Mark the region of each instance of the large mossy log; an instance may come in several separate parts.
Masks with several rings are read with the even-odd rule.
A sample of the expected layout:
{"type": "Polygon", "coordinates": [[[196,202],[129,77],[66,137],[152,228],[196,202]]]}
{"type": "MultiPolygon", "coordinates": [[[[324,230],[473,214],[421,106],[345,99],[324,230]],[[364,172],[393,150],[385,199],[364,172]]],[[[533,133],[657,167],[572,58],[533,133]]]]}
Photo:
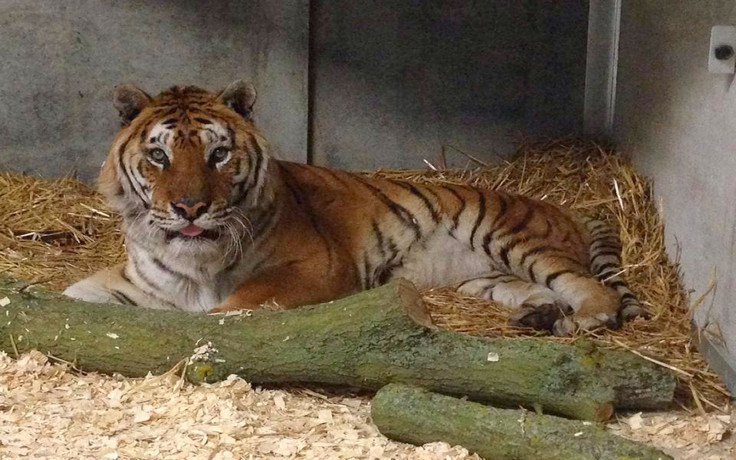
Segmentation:
{"type": "Polygon", "coordinates": [[[0,279],[0,299],[7,296],[11,303],[0,309],[0,349],[12,355],[34,349],[73,363],[82,370],[135,376],[165,372],[181,360],[189,358],[188,377],[194,381],[216,381],[234,373],[254,383],[279,382],[308,382],[344,385],[376,390],[391,382],[414,384],[443,394],[464,395],[472,399],[510,407],[526,406],[573,418],[603,420],[610,416],[614,408],[658,409],[671,404],[676,380],[670,373],[630,353],[597,349],[591,345],[571,346],[540,340],[489,340],[434,328],[417,291],[404,279],[330,303],[281,312],[256,312],[252,315],[229,316],[196,314],[75,301],[47,291],[21,288],[21,283],[0,279]]]}
{"type": "Polygon", "coordinates": [[[498,460],[573,460],[668,459],[672,458],[655,449],[614,435],[598,425],[519,410],[494,408],[435,393],[416,387],[399,384],[390,384],[378,391],[372,402],[371,413],[373,421],[381,433],[389,438],[418,445],[439,441],[462,446],[484,458],[498,460]]]}

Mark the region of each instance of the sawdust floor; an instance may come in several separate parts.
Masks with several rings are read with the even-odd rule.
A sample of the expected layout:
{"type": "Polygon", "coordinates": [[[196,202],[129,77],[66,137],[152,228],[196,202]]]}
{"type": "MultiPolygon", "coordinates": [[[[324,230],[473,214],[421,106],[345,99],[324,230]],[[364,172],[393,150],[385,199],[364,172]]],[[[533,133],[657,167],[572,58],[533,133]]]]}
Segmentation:
{"type": "Polygon", "coordinates": [[[370,405],[367,397],[325,395],[309,390],[261,390],[236,377],[213,385],[196,386],[183,382],[174,374],[140,379],[129,379],[98,375],[81,375],[69,371],[65,366],[49,363],[44,355],[35,352],[14,360],[0,352],[0,458],[51,458],[82,459],[86,458],[121,459],[165,458],[170,459],[267,459],[294,458],[319,459],[459,459],[472,458],[465,449],[441,443],[418,447],[390,441],[381,436],[369,420],[370,405]]]}
{"type": "MultiPolygon", "coordinates": [[[[370,422],[370,399],[366,396],[320,392],[308,389],[268,390],[257,388],[234,376],[218,384],[197,386],[186,383],[174,374],[135,379],[72,372],[66,365],[50,363],[47,357],[37,352],[24,355],[16,360],[0,352],[0,458],[207,459],[279,459],[283,458],[326,459],[478,459],[463,448],[442,443],[434,443],[419,447],[391,441],[383,437],[370,422]]],[[[659,447],[677,459],[716,460],[736,458],[736,443],[730,435],[731,417],[725,414],[690,415],[684,412],[622,415],[608,427],[614,433],[659,447]]]]}

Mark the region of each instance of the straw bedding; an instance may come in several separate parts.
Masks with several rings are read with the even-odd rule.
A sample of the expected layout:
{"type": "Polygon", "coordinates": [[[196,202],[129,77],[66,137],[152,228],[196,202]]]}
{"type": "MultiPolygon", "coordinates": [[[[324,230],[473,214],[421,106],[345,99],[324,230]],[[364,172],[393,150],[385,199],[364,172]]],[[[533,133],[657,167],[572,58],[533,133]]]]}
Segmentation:
{"type": "MultiPolygon", "coordinates": [[[[690,303],[679,279],[678,265],[665,254],[663,225],[651,194],[651,184],[616,153],[586,141],[560,140],[521,144],[513,160],[487,166],[468,156],[468,168],[451,170],[442,167],[443,159],[428,162],[428,169],[412,171],[376,171],[368,174],[427,183],[452,182],[521,193],[558,203],[617,224],[623,241],[624,277],[652,316],[651,320],[636,319],[617,331],[601,331],[587,336],[603,347],[631,349],[672,369],[679,378],[677,400],[683,411],[711,420],[729,411],[729,394],[692,345],[690,335],[690,303]]],[[[85,185],[69,178],[49,181],[11,173],[0,175],[0,272],[57,290],[103,267],[122,262],[125,256],[118,218],[107,209],[101,197],[85,185]]],[[[343,396],[317,397],[300,390],[292,394],[272,391],[248,392],[251,403],[262,408],[250,413],[250,424],[254,426],[253,417],[269,435],[258,437],[250,451],[258,453],[266,438],[300,439],[294,450],[284,454],[313,458],[352,458],[381,453],[375,458],[464,458],[467,452],[444,445],[431,446],[424,450],[389,442],[367,428],[366,399],[343,396]],[[303,420],[277,413],[276,420],[268,422],[274,411],[263,407],[281,407],[285,398],[294,403],[285,409],[300,412],[304,422],[299,435],[291,436],[283,424],[286,419],[303,420]],[[323,434],[329,428],[352,426],[359,443],[323,434]],[[337,407],[340,415],[320,423],[318,412],[337,407]],[[361,446],[340,455],[336,445],[361,446]],[[281,428],[268,429],[269,423],[281,428]]],[[[16,362],[0,355],[0,439],[11,432],[7,425],[15,406],[30,408],[26,401],[8,399],[9,389],[44,393],[39,398],[59,398],[55,392],[66,385],[85,387],[86,398],[106,400],[114,391],[150,393],[146,399],[130,395],[131,407],[120,409],[121,420],[146,418],[124,410],[147,412],[149,419],[129,424],[150,428],[153,422],[168,418],[165,408],[159,413],[155,394],[200,414],[210,413],[203,408],[225,393],[230,406],[240,400],[229,389],[234,383],[202,388],[166,383],[166,379],[137,381],[99,376],[72,375],[65,370],[46,364],[37,356],[16,362]]],[[[515,338],[535,336],[540,340],[571,342],[579,338],[557,338],[506,325],[509,312],[487,301],[459,296],[450,287],[424,291],[424,298],[436,322],[442,327],[477,335],[515,338]]],[[[202,458],[223,458],[248,451],[212,447],[235,438],[221,430],[210,433],[198,427],[202,458]]],[[[176,432],[160,429],[145,440],[133,456],[147,456],[144,448],[161,449],[176,432]]],[[[109,454],[113,459],[120,448],[121,437],[106,433],[107,445],[77,450],[97,457],[109,454]]],[[[186,442],[165,452],[167,456],[190,451],[186,442]]],[[[101,410],[107,405],[92,401],[89,406],[101,410]]],[[[47,423],[54,417],[36,412],[47,423]]],[[[636,437],[636,433],[620,428],[624,434],[636,437]]],[[[190,426],[198,425],[196,413],[190,426]]],[[[21,417],[13,423],[24,425],[21,417]]]]}

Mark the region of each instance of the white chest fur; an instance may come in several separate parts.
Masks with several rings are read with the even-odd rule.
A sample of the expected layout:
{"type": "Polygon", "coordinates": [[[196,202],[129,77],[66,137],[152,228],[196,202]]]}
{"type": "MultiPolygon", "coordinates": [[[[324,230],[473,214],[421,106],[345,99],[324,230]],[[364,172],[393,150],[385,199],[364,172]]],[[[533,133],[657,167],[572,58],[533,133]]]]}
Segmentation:
{"type": "Polygon", "coordinates": [[[455,238],[443,229],[439,229],[433,234],[427,237],[423,242],[412,247],[404,258],[402,266],[394,270],[392,274],[395,277],[403,277],[409,279],[420,289],[457,283],[487,274],[490,270],[489,259],[482,249],[471,250],[466,238],[463,242],[455,238]]]}

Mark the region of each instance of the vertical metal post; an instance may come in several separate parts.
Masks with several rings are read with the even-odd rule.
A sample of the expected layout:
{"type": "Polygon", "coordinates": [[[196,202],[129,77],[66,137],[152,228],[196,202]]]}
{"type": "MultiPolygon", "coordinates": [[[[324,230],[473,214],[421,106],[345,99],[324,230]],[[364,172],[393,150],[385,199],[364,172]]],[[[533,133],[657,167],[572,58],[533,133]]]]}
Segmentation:
{"type": "Polygon", "coordinates": [[[622,4],[622,0],[589,0],[589,11],[584,112],[584,132],[587,136],[604,140],[610,140],[613,134],[614,122],[619,40],[622,4]]]}

